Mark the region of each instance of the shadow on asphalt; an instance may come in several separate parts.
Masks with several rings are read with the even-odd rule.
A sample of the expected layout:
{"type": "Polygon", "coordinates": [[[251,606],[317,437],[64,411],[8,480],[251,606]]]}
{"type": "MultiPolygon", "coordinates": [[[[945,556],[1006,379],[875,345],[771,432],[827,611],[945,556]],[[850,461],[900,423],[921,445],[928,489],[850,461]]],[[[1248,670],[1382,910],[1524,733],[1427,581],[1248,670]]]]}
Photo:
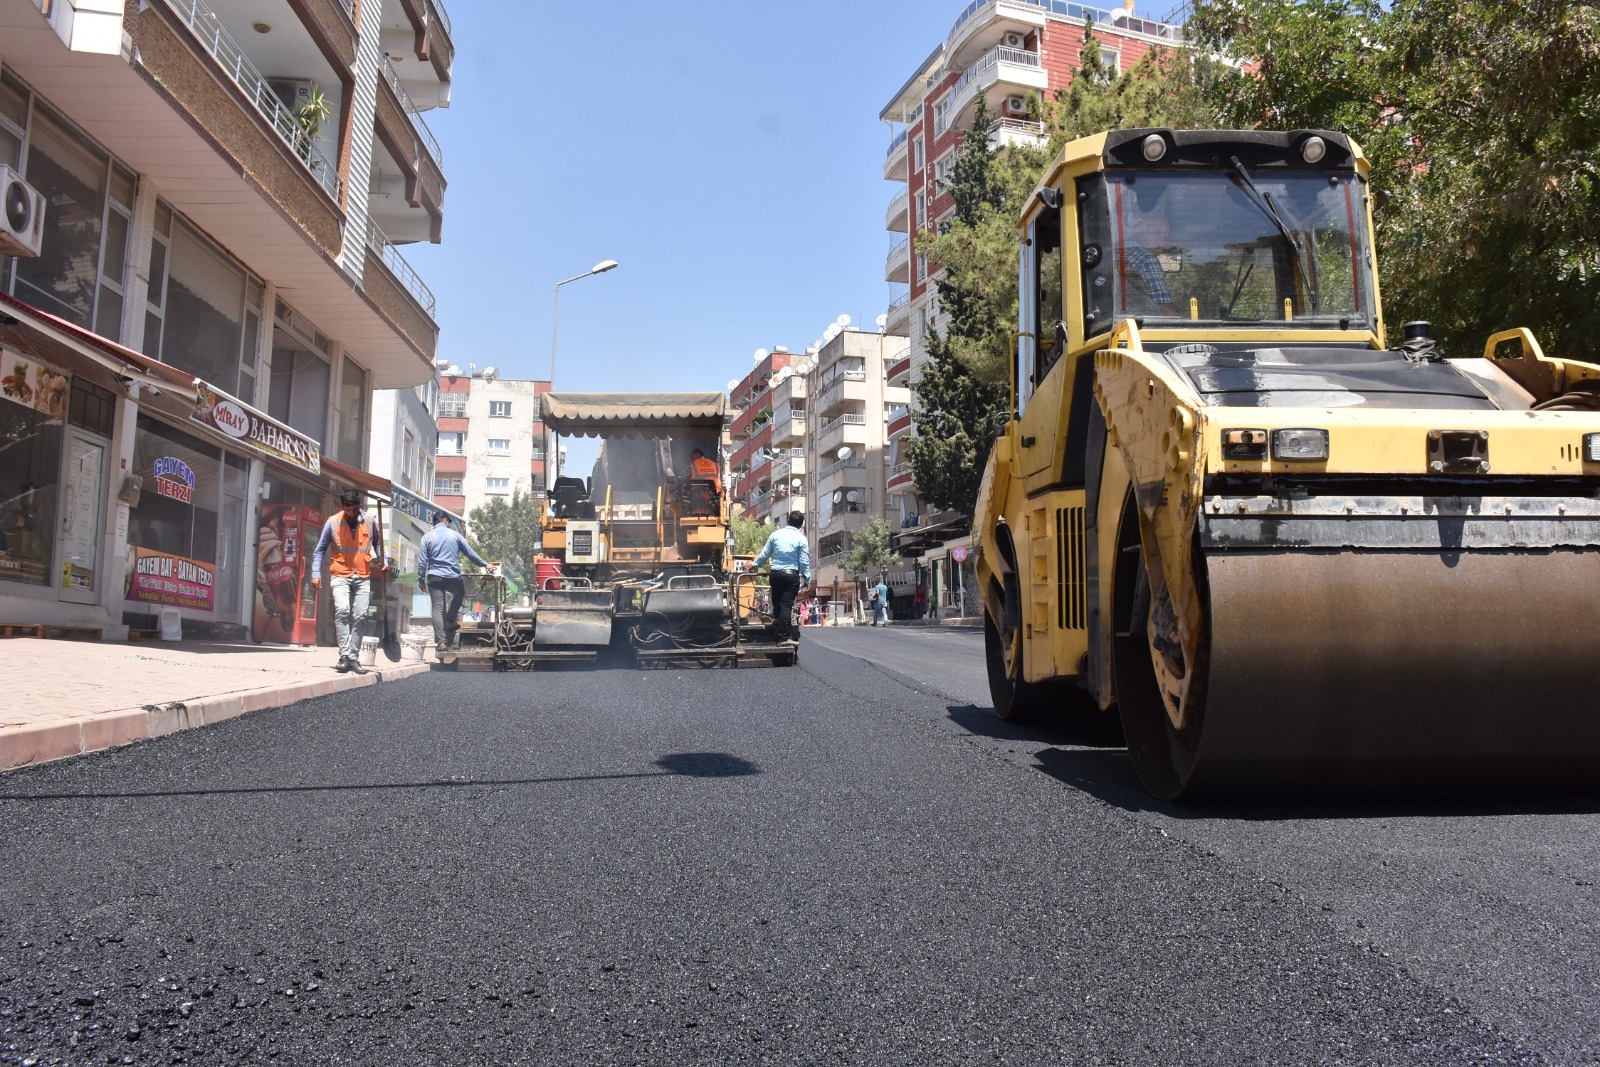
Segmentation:
{"type": "Polygon", "coordinates": [[[82,793],[0,794],[0,801],[36,801],[170,798],[174,797],[339,792],[529,786],[573,782],[675,777],[708,778],[742,777],[763,773],[757,764],[727,753],[698,752],[669,754],[654,761],[658,771],[628,773],[560,776],[511,780],[471,778],[459,776],[424,782],[336,784],[291,786],[235,787],[204,789],[82,793]]]}
{"type": "Polygon", "coordinates": [[[1114,716],[1036,723],[1015,723],[999,719],[990,707],[948,706],[950,720],[972,734],[998,740],[1045,745],[1034,753],[1036,770],[1125,811],[1157,813],[1178,820],[1213,820],[1251,822],[1389,818],[1427,818],[1600,813],[1600,794],[1553,794],[1533,789],[1515,791],[1488,786],[1422,793],[1401,785],[1387,791],[1319,786],[1314,793],[1277,791],[1195,798],[1178,803],[1160,800],[1143,790],[1129,758],[1119,724],[1114,716]]]}

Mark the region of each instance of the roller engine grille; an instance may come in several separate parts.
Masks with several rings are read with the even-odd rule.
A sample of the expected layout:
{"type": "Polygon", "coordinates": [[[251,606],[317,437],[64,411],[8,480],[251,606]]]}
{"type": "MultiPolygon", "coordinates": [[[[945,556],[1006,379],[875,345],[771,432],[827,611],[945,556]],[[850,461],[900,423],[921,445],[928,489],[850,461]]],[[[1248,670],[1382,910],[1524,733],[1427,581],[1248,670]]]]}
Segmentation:
{"type": "Polygon", "coordinates": [[[1080,506],[1056,509],[1058,627],[1063,629],[1086,630],[1086,597],[1085,508],[1080,506]]]}

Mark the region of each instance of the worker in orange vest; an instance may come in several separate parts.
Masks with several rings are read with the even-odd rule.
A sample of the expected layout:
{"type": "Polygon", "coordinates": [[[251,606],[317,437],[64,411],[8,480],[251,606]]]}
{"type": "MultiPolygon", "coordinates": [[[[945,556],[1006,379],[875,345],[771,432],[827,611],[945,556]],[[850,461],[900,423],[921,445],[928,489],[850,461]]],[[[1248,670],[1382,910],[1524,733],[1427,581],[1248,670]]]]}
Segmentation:
{"type": "Polygon", "coordinates": [[[335,671],[365,673],[360,664],[361,631],[370,603],[370,577],[386,570],[381,541],[374,523],[361,508],[361,494],[355,490],[346,490],[340,495],[341,511],[327,520],[316,548],[312,564],[312,586],[319,587],[324,556],[328,555],[340,656],[335,671]]]}
{"type": "Polygon", "coordinates": [[[718,465],[712,460],[706,457],[700,448],[694,448],[690,455],[692,472],[691,477],[696,480],[708,480],[712,482],[716,491],[720,496],[722,489],[718,465]]]}

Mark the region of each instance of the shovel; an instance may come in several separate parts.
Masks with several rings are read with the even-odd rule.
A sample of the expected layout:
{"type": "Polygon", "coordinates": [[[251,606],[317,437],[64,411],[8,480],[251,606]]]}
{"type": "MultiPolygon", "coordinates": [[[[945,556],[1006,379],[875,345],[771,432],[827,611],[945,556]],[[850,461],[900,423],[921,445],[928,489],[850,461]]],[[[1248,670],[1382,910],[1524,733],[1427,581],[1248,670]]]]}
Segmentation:
{"type": "Polygon", "coordinates": [[[398,662],[401,658],[401,648],[398,635],[393,631],[387,596],[390,577],[392,568],[388,564],[388,553],[383,533],[382,518],[382,504],[376,508],[379,542],[384,545],[385,568],[378,583],[380,614],[382,621],[381,650],[390,662],[398,662]]]}

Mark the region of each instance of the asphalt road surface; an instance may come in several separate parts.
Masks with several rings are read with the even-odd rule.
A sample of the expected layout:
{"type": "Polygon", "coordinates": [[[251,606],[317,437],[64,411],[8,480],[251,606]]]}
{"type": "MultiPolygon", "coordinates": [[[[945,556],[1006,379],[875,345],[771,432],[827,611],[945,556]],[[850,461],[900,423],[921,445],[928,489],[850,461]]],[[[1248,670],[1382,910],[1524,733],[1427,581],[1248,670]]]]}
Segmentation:
{"type": "Polygon", "coordinates": [[[330,697],[0,778],[0,1063],[167,1064],[1574,1064],[1600,1061],[1597,800],[1172,808],[1146,800],[1111,729],[1035,730],[1001,724],[986,706],[979,633],[891,628],[807,630],[798,669],[434,676],[330,697]]]}

